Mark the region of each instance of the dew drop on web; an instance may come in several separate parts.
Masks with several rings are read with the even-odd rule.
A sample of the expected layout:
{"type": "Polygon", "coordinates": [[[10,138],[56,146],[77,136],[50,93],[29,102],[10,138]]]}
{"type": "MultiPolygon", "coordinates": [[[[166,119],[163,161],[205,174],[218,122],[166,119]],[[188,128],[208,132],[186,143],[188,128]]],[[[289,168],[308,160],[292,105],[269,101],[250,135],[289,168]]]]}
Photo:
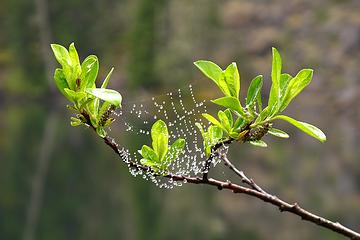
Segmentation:
{"type": "MultiPolygon", "coordinates": [[[[180,89],[165,94],[129,104],[125,104],[114,114],[117,118],[116,124],[116,128],[113,127],[112,133],[117,132],[118,136],[116,141],[123,147],[122,151],[126,152],[123,157],[129,168],[130,173],[136,177],[141,177],[146,180],[152,182],[160,188],[171,188],[184,185],[188,181],[176,181],[162,177],[156,177],[148,171],[138,170],[131,168],[129,162],[135,162],[140,164],[141,155],[137,151],[144,144],[151,146],[150,130],[152,125],[156,120],[161,119],[166,122],[169,132],[169,142],[170,144],[180,137],[186,139],[186,146],[183,153],[174,161],[170,164],[168,168],[170,172],[177,175],[192,176],[200,176],[203,172],[206,157],[203,151],[203,140],[195,122],[201,123],[205,129],[209,125],[206,120],[203,120],[201,114],[207,112],[207,101],[199,99],[194,95],[194,86],[190,85],[186,88],[180,89]]],[[[215,165],[220,161],[215,155],[211,164],[215,165]]],[[[226,155],[227,148],[222,148],[226,155]]]]}

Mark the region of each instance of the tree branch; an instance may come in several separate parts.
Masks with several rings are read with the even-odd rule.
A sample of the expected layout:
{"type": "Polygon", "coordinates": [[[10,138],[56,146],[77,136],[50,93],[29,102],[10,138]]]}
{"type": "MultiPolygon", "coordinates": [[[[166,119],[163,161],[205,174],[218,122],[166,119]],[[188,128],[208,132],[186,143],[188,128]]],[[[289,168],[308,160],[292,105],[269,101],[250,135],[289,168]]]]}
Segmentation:
{"type": "MultiPolygon", "coordinates": [[[[170,173],[161,177],[171,178],[174,181],[186,181],[187,183],[208,185],[216,187],[219,190],[226,189],[231,191],[234,193],[239,193],[254,197],[278,207],[281,212],[287,212],[292,213],[300,217],[303,221],[308,221],[320,226],[336,232],[353,240],[360,240],[360,233],[352,230],[344,226],[338,222],[334,222],[310,212],[300,207],[298,203],[290,203],[283,200],[274,195],[268,193],[261,188],[251,179],[247,177],[243,172],[239,170],[229,161],[225,155],[221,155],[221,158],[228,167],[238,175],[242,182],[250,186],[249,188],[235,184],[229,181],[222,181],[206,177],[206,178],[177,175],[170,173]]],[[[129,167],[149,172],[157,176],[159,176],[150,168],[137,163],[130,161],[126,158],[127,153],[119,148],[118,144],[110,137],[107,136],[102,139],[129,167]]],[[[223,146],[224,142],[221,145],[215,146],[216,150],[223,146]]],[[[233,141],[235,140],[229,140],[229,143],[233,141]]],[[[94,130],[94,127],[90,125],[94,130]]]]}

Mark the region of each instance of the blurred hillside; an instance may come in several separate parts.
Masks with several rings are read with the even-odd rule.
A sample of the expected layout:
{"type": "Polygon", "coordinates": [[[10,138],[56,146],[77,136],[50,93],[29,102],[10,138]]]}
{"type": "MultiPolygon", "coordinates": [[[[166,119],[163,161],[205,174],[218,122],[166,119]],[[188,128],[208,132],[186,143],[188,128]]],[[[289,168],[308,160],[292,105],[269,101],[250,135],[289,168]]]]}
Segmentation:
{"type": "Polygon", "coordinates": [[[239,239],[295,239],[342,239],[335,234],[318,228],[247,197],[200,187],[187,185],[171,191],[162,190],[139,178],[133,178],[115,156],[89,131],[70,127],[65,102],[54,89],[52,75],[56,65],[49,46],[53,42],[67,45],[74,41],[82,59],[89,54],[96,54],[100,60],[100,79],[114,66],[111,88],[118,89],[124,96],[124,105],[192,84],[199,96],[208,99],[219,94],[194,67],[192,62],[198,59],[210,59],[224,66],[233,61],[237,62],[241,75],[243,96],[251,79],[258,74],[265,75],[264,98],[270,87],[271,47],[276,46],[283,56],[284,71],[294,74],[301,68],[308,67],[315,69],[314,82],[289,106],[289,115],[320,127],[328,135],[328,142],[321,144],[286,124],[281,125],[291,136],[289,142],[268,137],[269,149],[259,149],[245,145],[232,149],[232,159],[269,191],[290,201],[298,201],[306,208],[360,231],[360,167],[359,163],[360,119],[360,0],[275,0],[271,1],[247,0],[181,0],[117,0],[92,1],[78,0],[1,0],[0,9],[0,159],[0,239],[239,239]]]}

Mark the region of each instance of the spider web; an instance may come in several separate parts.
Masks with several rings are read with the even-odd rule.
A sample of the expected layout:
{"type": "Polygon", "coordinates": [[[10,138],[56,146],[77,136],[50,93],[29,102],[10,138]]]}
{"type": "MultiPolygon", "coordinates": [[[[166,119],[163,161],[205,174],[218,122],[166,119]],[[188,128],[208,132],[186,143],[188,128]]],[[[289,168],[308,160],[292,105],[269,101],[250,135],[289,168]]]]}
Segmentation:
{"type": "MultiPolygon", "coordinates": [[[[161,119],[167,124],[169,133],[169,145],[179,138],[184,138],[186,142],[184,152],[168,166],[168,171],[176,175],[191,176],[203,174],[206,157],[203,148],[203,140],[200,131],[195,125],[196,122],[201,123],[206,130],[209,124],[200,114],[206,113],[208,108],[208,101],[196,98],[194,92],[194,87],[191,85],[186,86],[188,87],[144,100],[131,103],[124,103],[122,109],[115,112],[117,119],[116,129],[120,129],[121,133],[120,138],[121,145],[126,153],[125,160],[133,162],[140,163],[141,156],[137,150],[141,149],[143,143],[151,147],[151,138],[150,133],[152,124],[157,120],[161,119]]],[[[181,186],[183,182],[176,182],[171,179],[167,179],[162,177],[154,177],[153,174],[129,167],[130,173],[134,176],[141,176],[145,179],[153,182],[161,188],[172,188],[175,186],[181,186]]],[[[215,165],[220,161],[215,157],[212,163],[215,165]]]]}

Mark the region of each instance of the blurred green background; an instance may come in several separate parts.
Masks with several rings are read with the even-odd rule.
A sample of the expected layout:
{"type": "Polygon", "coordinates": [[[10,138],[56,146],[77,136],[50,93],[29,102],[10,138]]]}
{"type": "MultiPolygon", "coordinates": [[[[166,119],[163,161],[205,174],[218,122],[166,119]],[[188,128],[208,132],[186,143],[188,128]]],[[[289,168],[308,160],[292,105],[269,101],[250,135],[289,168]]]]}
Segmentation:
{"type": "Polygon", "coordinates": [[[92,132],[70,126],[64,98],[54,89],[52,75],[56,65],[49,46],[53,42],[65,45],[75,42],[82,59],[89,54],[97,54],[100,60],[100,76],[104,77],[110,67],[115,66],[111,87],[120,91],[125,97],[124,103],[174,90],[195,82],[196,93],[205,96],[219,96],[219,92],[209,91],[209,83],[191,64],[196,59],[210,59],[224,67],[232,61],[237,61],[240,70],[243,86],[248,86],[250,80],[259,73],[266,76],[264,93],[268,92],[271,60],[271,46],[277,47],[282,54],[285,71],[293,74],[303,67],[315,68],[314,81],[290,106],[287,112],[290,116],[319,126],[329,137],[324,145],[286,124],[281,126],[292,135],[289,141],[267,137],[269,148],[260,149],[246,145],[239,150],[234,149],[232,159],[264,188],[289,201],[297,201],[308,209],[360,231],[360,166],[359,162],[360,120],[359,101],[360,79],[360,0],[276,0],[272,1],[230,0],[168,0],[87,0],[0,0],[0,239],[8,240],[57,239],[256,239],[343,239],[336,234],[322,229],[255,199],[209,188],[187,184],[182,187],[171,190],[160,189],[148,182],[131,176],[126,168],[116,157],[92,132]]]}

